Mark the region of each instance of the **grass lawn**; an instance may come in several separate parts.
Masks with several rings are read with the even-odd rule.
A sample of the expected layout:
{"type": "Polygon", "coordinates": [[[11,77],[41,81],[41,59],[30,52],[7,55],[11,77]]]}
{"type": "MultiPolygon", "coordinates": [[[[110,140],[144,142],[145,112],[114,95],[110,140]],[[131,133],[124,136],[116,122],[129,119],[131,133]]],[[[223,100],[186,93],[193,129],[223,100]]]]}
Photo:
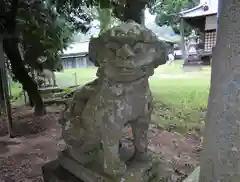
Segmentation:
{"type": "MultiPolygon", "coordinates": [[[[201,72],[191,72],[186,73],[181,70],[182,61],[178,61],[171,65],[163,65],[156,69],[155,74],[166,74],[179,75],[185,74],[189,75],[198,74],[206,75],[206,77],[200,78],[167,78],[151,77],[150,82],[151,88],[154,95],[154,102],[155,106],[153,115],[152,119],[157,122],[161,125],[166,128],[171,128],[180,132],[185,132],[191,130],[197,131],[201,131],[204,125],[204,114],[206,110],[207,104],[209,87],[210,77],[210,67],[205,67],[201,72]]],[[[56,74],[57,81],[66,83],[74,85],[76,81],[75,82],[75,78],[77,78],[77,84],[82,85],[95,78],[96,70],[95,68],[87,68],[83,69],[69,69],[64,71],[56,74]]],[[[16,84],[12,86],[12,91],[15,93],[19,92],[19,89],[16,84]]]]}
{"type": "Polygon", "coordinates": [[[155,79],[150,81],[151,87],[154,97],[154,102],[155,106],[153,115],[152,119],[161,125],[165,128],[172,128],[180,132],[192,131],[202,131],[204,124],[204,119],[205,113],[207,106],[208,95],[209,89],[209,78],[200,78],[188,79],[155,79]]]}
{"type": "Polygon", "coordinates": [[[77,84],[80,85],[82,85],[90,81],[95,78],[96,73],[97,69],[95,68],[79,68],[77,69],[68,69],[63,71],[65,72],[57,72],[55,73],[57,81],[70,84],[70,85],[74,85],[75,83],[75,79],[77,80],[77,84]]]}
{"type": "Polygon", "coordinates": [[[183,62],[182,60],[178,60],[176,61],[172,64],[165,64],[160,66],[156,69],[155,70],[155,74],[199,74],[210,75],[211,69],[209,66],[203,66],[202,70],[199,72],[183,72],[181,66],[182,68],[183,62]]]}

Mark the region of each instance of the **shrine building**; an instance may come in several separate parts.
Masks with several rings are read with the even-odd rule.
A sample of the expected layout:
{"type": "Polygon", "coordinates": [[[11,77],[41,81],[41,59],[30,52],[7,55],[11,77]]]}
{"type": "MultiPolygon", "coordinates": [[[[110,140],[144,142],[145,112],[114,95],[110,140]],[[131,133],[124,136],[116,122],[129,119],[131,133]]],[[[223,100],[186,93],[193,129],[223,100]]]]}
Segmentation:
{"type": "Polygon", "coordinates": [[[209,64],[212,56],[212,50],[216,43],[216,38],[217,20],[218,4],[218,0],[200,0],[200,4],[195,7],[191,9],[180,12],[181,22],[181,39],[183,55],[184,59],[186,60],[186,50],[185,45],[184,30],[186,23],[193,27],[198,29],[203,35],[203,48],[201,52],[200,52],[202,59],[202,61],[209,64]]]}

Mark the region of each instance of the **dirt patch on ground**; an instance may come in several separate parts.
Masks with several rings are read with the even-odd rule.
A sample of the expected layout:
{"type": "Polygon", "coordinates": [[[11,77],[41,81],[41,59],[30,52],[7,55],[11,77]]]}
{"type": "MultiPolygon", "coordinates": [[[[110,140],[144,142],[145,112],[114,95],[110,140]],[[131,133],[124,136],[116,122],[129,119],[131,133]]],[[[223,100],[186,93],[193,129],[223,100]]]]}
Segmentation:
{"type": "MultiPolygon", "coordinates": [[[[14,132],[16,137],[12,139],[5,137],[0,137],[0,182],[43,182],[41,171],[41,167],[46,163],[57,158],[59,152],[65,148],[64,142],[61,138],[61,129],[58,123],[59,114],[51,109],[51,112],[47,115],[43,117],[34,117],[32,114],[32,110],[28,108],[19,108],[14,110],[13,117],[14,115],[14,132]]],[[[198,138],[192,135],[184,136],[178,133],[165,131],[152,126],[149,132],[149,149],[161,157],[164,161],[164,165],[168,165],[175,173],[178,177],[177,181],[181,181],[198,163],[199,159],[199,144],[200,142],[198,138]]],[[[0,131],[2,135],[6,134],[6,125],[5,119],[1,118],[0,122],[5,124],[1,125],[0,131]]]]}

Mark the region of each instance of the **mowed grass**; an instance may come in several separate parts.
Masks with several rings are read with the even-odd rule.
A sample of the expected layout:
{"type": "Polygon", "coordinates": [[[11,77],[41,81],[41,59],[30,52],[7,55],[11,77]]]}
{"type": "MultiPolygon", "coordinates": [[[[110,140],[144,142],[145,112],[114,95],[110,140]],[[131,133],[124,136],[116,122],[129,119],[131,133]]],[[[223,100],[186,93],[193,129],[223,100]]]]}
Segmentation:
{"type": "Polygon", "coordinates": [[[209,78],[199,78],[189,79],[185,78],[183,79],[178,78],[174,79],[155,79],[150,81],[151,88],[154,98],[154,109],[152,119],[166,129],[173,129],[179,132],[184,133],[188,131],[194,131],[201,132],[204,126],[204,120],[207,107],[208,94],[209,90],[209,78]]]}
{"type": "MultiPolygon", "coordinates": [[[[171,65],[165,65],[161,66],[155,70],[155,75],[166,74],[175,76],[176,78],[165,78],[157,77],[153,76],[150,80],[151,89],[153,93],[154,99],[154,109],[152,117],[152,120],[156,122],[163,127],[167,129],[172,129],[179,132],[184,133],[188,131],[201,131],[204,126],[204,119],[207,106],[208,94],[209,90],[210,74],[210,68],[205,66],[205,69],[199,72],[183,72],[181,69],[182,61],[178,61],[171,65]],[[206,77],[194,78],[178,78],[177,79],[176,75],[181,75],[186,74],[190,76],[194,74],[202,74],[206,77]]],[[[71,85],[75,84],[77,77],[77,84],[82,85],[96,78],[96,68],[81,68],[77,69],[72,69],[64,70],[64,72],[56,73],[56,77],[58,82],[62,82],[67,83],[71,85]]],[[[16,95],[19,91],[19,86],[16,84],[14,84],[12,90],[16,95]]]]}
{"type": "Polygon", "coordinates": [[[193,75],[195,74],[210,75],[211,69],[211,67],[209,66],[203,66],[201,71],[197,72],[185,72],[182,70],[183,60],[178,60],[176,61],[175,61],[171,64],[165,64],[160,66],[156,69],[155,70],[155,74],[188,74],[193,75]]]}
{"type": "Polygon", "coordinates": [[[57,81],[58,82],[62,82],[74,85],[76,82],[77,80],[77,85],[83,85],[88,82],[92,80],[96,77],[96,74],[97,68],[79,68],[75,69],[67,69],[62,72],[57,72],[55,73],[57,81]]]}

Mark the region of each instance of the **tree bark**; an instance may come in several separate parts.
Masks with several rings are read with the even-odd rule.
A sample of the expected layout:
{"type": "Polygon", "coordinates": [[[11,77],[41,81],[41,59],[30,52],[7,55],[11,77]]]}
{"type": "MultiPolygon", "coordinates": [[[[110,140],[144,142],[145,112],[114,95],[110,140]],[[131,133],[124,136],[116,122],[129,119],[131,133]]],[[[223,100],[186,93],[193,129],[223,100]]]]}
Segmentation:
{"type": "Polygon", "coordinates": [[[206,118],[206,125],[202,156],[200,164],[201,168],[200,175],[200,182],[239,182],[240,178],[240,98],[240,23],[239,17],[240,13],[240,1],[232,0],[220,0],[220,12],[218,28],[217,43],[213,53],[211,84],[208,107],[208,112],[206,118]]]}
{"type": "MultiPolygon", "coordinates": [[[[37,85],[36,84],[31,78],[25,68],[24,65],[18,46],[18,42],[15,37],[9,38],[4,37],[3,42],[3,47],[5,52],[11,63],[12,67],[12,71],[18,81],[23,85],[23,89],[27,91],[28,94],[34,103],[35,107],[35,115],[43,115],[45,114],[45,110],[43,102],[38,91],[37,85]]],[[[3,32],[9,34],[7,35],[16,36],[16,18],[18,10],[19,2],[19,0],[12,0],[11,3],[11,7],[9,12],[5,12],[5,16],[3,17],[5,21],[4,22],[3,32]]],[[[4,11],[6,8],[6,3],[2,3],[4,11]]]]}
{"type": "Polygon", "coordinates": [[[6,107],[5,105],[4,98],[4,91],[2,86],[2,82],[3,82],[1,75],[0,78],[0,116],[3,110],[4,111],[6,107]]]}
{"type": "Polygon", "coordinates": [[[19,52],[17,39],[12,38],[8,38],[3,41],[3,44],[4,50],[8,57],[11,63],[12,67],[12,71],[18,81],[22,84],[23,88],[27,92],[35,107],[35,115],[36,115],[40,116],[45,114],[45,108],[41,97],[38,91],[37,85],[31,78],[25,68],[19,52]]]}
{"type": "Polygon", "coordinates": [[[146,5],[148,1],[141,1],[131,0],[127,0],[125,9],[123,21],[132,20],[140,24],[144,24],[143,19],[142,19],[144,15],[144,10],[146,5]]]}
{"type": "Polygon", "coordinates": [[[30,95],[28,93],[28,98],[29,104],[28,102],[29,106],[34,107],[34,103],[30,95]]]}

